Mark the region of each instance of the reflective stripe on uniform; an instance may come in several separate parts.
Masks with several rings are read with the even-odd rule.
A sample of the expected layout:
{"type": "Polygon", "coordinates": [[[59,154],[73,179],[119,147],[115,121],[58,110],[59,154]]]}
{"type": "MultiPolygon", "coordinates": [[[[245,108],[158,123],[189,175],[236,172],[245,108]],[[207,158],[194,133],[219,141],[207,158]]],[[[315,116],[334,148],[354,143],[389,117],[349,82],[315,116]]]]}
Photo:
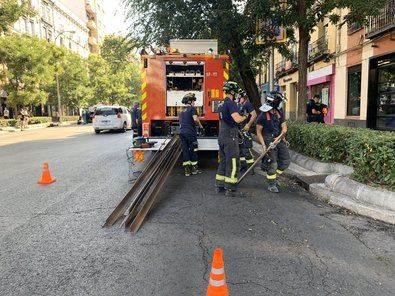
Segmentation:
{"type": "Polygon", "coordinates": [[[233,178],[225,177],[225,182],[228,183],[235,184],[239,181],[238,180],[237,178],[233,178]]]}
{"type": "Polygon", "coordinates": [[[246,161],[246,158],[244,157],[240,157],[240,161],[246,161]]]}
{"type": "Polygon", "coordinates": [[[231,177],[229,178],[234,179],[238,180],[237,179],[236,177],[237,167],[237,162],[236,158],[232,158],[232,168],[231,177]]]}
{"type": "Polygon", "coordinates": [[[200,150],[197,148],[196,148],[192,151],[197,152],[200,150]]]}
{"type": "Polygon", "coordinates": [[[197,165],[198,163],[198,161],[194,161],[196,162],[190,162],[191,165],[197,165]]]}
{"type": "Polygon", "coordinates": [[[225,280],[214,280],[210,278],[210,281],[209,282],[211,286],[217,287],[224,286],[226,284],[225,280]]]}
{"type": "Polygon", "coordinates": [[[277,169],[277,174],[281,175],[284,171],[277,169]]]}
{"type": "Polygon", "coordinates": [[[217,174],[216,175],[216,180],[220,181],[224,181],[225,180],[225,176],[224,176],[217,174]]]}
{"type": "Polygon", "coordinates": [[[276,179],[277,175],[276,177],[276,174],[272,174],[274,175],[267,175],[267,179],[272,180],[276,179]]]}
{"type": "Polygon", "coordinates": [[[250,159],[246,160],[247,165],[248,164],[250,164],[254,163],[254,159],[250,159]]]}
{"type": "Polygon", "coordinates": [[[191,162],[189,161],[185,161],[187,162],[183,162],[183,166],[191,165],[191,162]]]}

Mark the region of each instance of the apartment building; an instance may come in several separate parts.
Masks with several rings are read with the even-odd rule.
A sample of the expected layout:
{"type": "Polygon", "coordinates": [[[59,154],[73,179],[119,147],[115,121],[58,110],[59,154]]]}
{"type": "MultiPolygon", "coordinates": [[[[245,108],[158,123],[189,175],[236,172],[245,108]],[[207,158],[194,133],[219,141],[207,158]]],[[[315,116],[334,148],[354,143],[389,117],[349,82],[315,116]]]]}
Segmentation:
{"type": "Polygon", "coordinates": [[[86,58],[90,54],[88,42],[89,36],[89,32],[86,21],[82,19],[78,16],[59,0],[32,0],[32,5],[37,12],[36,16],[29,18],[22,17],[15,23],[13,28],[15,32],[34,36],[45,39],[58,45],[62,45],[86,58]]]}
{"type": "Polygon", "coordinates": [[[88,19],[87,22],[87,26],[89,29],[89,37],[88,41],[90,52],[94,53],[98,53],[100,50],[100,44],[102,43],[106,30],[105,25],[103,21],[105,18],[105,12],[103,6],[102,0],[85,0],[85,4],[86,14],[88,19]]]}
{"type": "Polygon", "coordinates": [[[395,131],[395,0],[391,0],[382,10],[379,15],[369,19],[366,26],[351,25],[342,29],[343,40],[341,51],[337,54],[335,99],[334,114],[334,123],[352,127],[366,127],[374,129],[395,131]]]}
{"type": "MultiPolygon", "coordinates": [[[[390,130],[395,131],[395,0],[391,0],[381,11],[379,15],[369,19],[365,27],[353,25],[339,27],[332,24],[326,19],[317,26],[311,37],[308,56],[308,97],[305,101],[316,94],[320,95],[322,102],[329,106],[329,112],[325,118],[325,122],[354,127],[365,127],[382,130],[390,130]]],[[[288,100],[285,109],[287,118],[293,119],[297,118],[298,88],[299,90],[298,75],[297,44],[290,48],[292,55],[288,59],[275,52],[275,70],[276,88],[285,93],[288,100]]],[[[263,82],[262,89],[268,91],[268,72],[265,68],[259,77],[263,82]]],[[[336,10],[342,21],[346,14],[347,10],[336,10]]]]}

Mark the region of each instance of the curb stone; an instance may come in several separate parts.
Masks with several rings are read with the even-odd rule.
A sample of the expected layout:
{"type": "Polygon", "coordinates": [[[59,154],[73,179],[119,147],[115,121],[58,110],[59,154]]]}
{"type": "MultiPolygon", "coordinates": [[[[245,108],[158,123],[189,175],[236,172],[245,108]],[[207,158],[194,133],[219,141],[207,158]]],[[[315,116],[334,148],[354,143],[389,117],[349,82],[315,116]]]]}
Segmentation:
{"type": "MultiPolygon", "coordinates": [[[[291,170],[287,170],[296,175],[296,178],[306,176],[306,170],[311,172],[310,176],[328,174],[324,183],[314,183],[309,185],[309,192],[314,196],[328,203],[348,209],[358,214],[370,217],[391,224],[395,224],[395,192],[380,188],[375,188],[350,179],[347,176],[353,173],[353,168],[342,164],[334,163],[324,163],[290,150],[291,160],[294,165],[291,170]],[[298,167],[303,169],[299,173],[298,167]]],[[[254,146],[254,150],[259,151],[259,145],[254,146]]]]}

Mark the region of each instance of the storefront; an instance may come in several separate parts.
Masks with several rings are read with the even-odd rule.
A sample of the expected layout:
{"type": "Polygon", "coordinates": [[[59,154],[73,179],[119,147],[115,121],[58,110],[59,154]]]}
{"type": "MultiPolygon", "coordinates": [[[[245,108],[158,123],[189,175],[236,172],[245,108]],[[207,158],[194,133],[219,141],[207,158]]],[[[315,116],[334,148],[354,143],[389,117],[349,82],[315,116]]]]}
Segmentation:
{"type": "Polygon", "coordinates": [[[334,119],[334,87],[335,81],[334,77],[335,71],[335,65],[331,64],[312,72],[308,73],[308,94],[310,99],[315,95],[319,95],[322,103],[328,106],[329,111],[325,118],[325,123],[333,123],[334,119]]]}
{"type": "Polygon", "coordinates": [[[367,120],[369,129],[370,128],[381,130],[395,131],[395,53],[371,59],[370,61],[369,82],[369,87],[368,116],[367,120]]]}

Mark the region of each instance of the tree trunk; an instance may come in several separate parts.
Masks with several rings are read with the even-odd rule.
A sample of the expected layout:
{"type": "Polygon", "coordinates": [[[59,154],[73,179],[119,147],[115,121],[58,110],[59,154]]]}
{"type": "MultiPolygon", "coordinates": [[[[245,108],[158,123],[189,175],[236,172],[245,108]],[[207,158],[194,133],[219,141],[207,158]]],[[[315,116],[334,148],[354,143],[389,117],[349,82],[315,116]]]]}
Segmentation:
{"type": "Polygon", "coordinates": [[[253,103],[255,110],[259,110],[261,103],[260,97],[254,73],[251,67],[251,62],[244,52],[242,45],[240,41],[237,41],[232,44],[231,48],[232,56],[235,61],[237,66],[237,70],[239,73],[243,82],[246,92],[251,102],[253,103]]]}
{"type": "MultiPolygon", "coordinates": [[[[299,24],[299,40],[298,63],[298,82],[299,88],[298,92],[297,109],[297,120],[304,121],[306,120],[306,115],[307,93],[307,76],[308,54],[308,46],[310,39],[310,32],[308,28],[305,24],[299,24]]],[[[299,0],[299,6],[298,8],[300,17],[305,18],[307,8],[306,4],[306,0],[299,0]]]]}

